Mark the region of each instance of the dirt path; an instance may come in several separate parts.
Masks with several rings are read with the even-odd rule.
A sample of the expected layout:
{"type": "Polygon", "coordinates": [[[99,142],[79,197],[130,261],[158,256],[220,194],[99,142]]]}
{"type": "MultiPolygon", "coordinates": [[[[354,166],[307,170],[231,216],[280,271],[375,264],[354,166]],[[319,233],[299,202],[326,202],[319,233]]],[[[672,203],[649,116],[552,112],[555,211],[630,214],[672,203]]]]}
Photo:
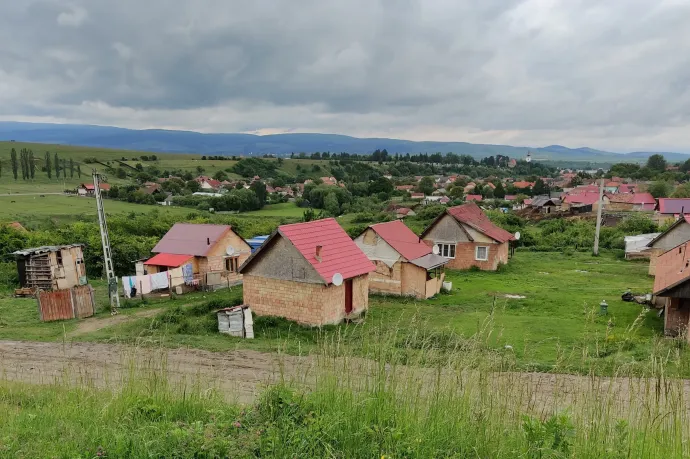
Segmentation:
{"type": "MultiPolygon", "coordinates": [[[[357,358],[328,358],[319,363],[315,357],[300,357],[246,350],[214,353],[195,349],[174,349],[142,347],[97,343],[50,343],[15,341],[0,341],[0,379],[40,384],[48,384],[59,381],[113,388],[120,387],[127,380],[134,380],[137,384],[158,383],[166,377],[173,386],[187,387],[191,384],[202,390],[213,388],[220,390],[230,402],[251,403],[266,385],[283,379],[300,387],[312,387],[315,383],[315,374],[322,378],[329,374],[337,379],[351,381],[355,387],[382,368],[376,362],[357,358]]],[[[579,400],[595,400],[594,406],[603,402],[618,410],[638,409],[654,402],[659,393],[685,393],[679,400],[690,410],[690,381],[673,381],[650,379],[593,377],[543,373],[507,373],[479,374],[473,371],[449,372],[442,370],[444,381],[455,386],[474,385],[475,391],[488,384],[495,388],[489,393],[508,398],[518,397],[520,405],[532,412],[566,407],[579,400]]],[[[432,386],[439,376],[433,368],[399,367],[389,369],[386,364],[386,373],[394,372],[402,383],[418,386],[422,392],[432,386]]]]}
{"type": "Polygon", "coordinates": [[[78,325],[76,329],[67,334],[68,338],[86,334],[111,326],[119,324],[136,319],[143,318],[153,317],[163,310],[163,308],[156,308],[137,312],[132,314],[118,314],[113,316],[100,318],[90,318],[79,321],[78,325]]]}

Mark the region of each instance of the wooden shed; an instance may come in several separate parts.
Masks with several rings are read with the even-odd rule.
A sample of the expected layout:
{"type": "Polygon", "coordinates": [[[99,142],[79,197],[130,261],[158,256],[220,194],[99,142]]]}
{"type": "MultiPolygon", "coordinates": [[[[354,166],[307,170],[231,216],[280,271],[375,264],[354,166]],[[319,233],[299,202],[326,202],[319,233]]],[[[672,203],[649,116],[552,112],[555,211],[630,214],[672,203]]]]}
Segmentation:
{"type": "Polygon", "coordinates": [[[16,259],[20,285],[24,288],[46,290],[59,290],[87,284],[86,271],[82,249],[83,243],[57,246],[45,246],[20,250],[13,253],[16,259]]]}

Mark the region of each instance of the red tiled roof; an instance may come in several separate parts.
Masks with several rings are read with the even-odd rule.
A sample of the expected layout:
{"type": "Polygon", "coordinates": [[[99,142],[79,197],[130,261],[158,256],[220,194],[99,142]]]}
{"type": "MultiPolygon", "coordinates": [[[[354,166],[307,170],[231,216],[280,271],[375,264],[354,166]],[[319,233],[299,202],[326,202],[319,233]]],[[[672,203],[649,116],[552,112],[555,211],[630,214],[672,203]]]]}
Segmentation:
{"type": "Polygon", "coordinates": [[[314,268],[326,284],[331,284],[334,273],[339,273],[346,279],[369,273],[375,270],[374,265],[333,218],[329,218],[310,222],[282,225],[278,229],[278,233],[288,239],[314,268]],[[321,261],[316,260],[316,245],[322,246],[321,253],[321,261]]]}
{"type": "Polygon", "coordinates": [[[521,181],[518,182],[514,182],[513,185],[516,189],[517,188],[521,189],[528,188],[535,186],[533,182],[521,181]]]}
{"type": "Polygon", "coordinates": [[[411,210],[410,208],[402,207],[400,209],[399,207],[396,211],[397,214],[406,215],[410,212],[411,212],[411,210]]]}
{"type": "Polygon", "coordinates": [[[508,201],[512,201],[517,199],[517,195],[505,195],[504,198],[504,200],[508,201]]]}
{"type": "Polygon", "coordinates": [[[479,202],[483,199],[481,195],[475,194],[470,194],[466,195],[466,201],[475,201],[479,202]]]}
{"type": "Polygon", "coordinates": [[[620,193],[626,193],[637,192],[638,188],[638,184],[621,184],[618,189],[619,194],[620,193]]]}
{"type": "Polygon", "coordinates": [[[193,255],[181,254],[158,253],[158,254],[146,261],[143,265],[149,265],[171,267],[175,268],[180,266],[192,258],[193,255]]]}
{"type": "Polygon", "coordinates": [[[690,212],[690,198],[658,198],[658,209],[661,214],[677,214],[686,213],[690,212]]]}
{"type": "Polygon", "coordinates": [[[424,198],[424,193],[411,193],[411,198],[424,198]]]}
{"type": "Polygon", "coordinates": [[[164,236],[153,249],[152,252],[157,253],[165,253],[183,255],[188,254],[194,256],[205,256],[215,243],[223,237],[232,228],[228,225],[198,224],[176,223],[164,236]]]}
{"type": "MultiPolygon", "coordinates": [[[[110,184],[104,183],[99,183],[101,191],[102,190],[106,190],[106,191],[110,190],[111,187],[110,184]]],[[[95,188],[93,184],[89,183],[90,184],[82,184],[85,189],[88,190],[95,190],[95,188]]]]}
{"type": "Polygon", "coordinates": [[[599,193],[599,187],[596,185],[582,185],[574,188],[568,193],[570,194],[591,193],[599,193]]]}
{"type": "Polygon", "coordinates": [[[514,240],[514,236],[507,231],[493,224],[480,208],[473,202],[447,209],[447,213],[454,217],[458,221],[467,225],[493,239],[501,243],[508,241],[514,240]]]}
{"type": "Polygon", "coordinates": [[[563,198],[563,202],[570,204],[592,204],[596,203],[599,199],[599,192],[581,192],[583,193],[568,194],[563,198]]]}
{"type": "Polygon", "coordinates": [[[419,237],[400,220],[376,224],[370,226],[377,234],[400,254],[408,260],[412,260],[423,256],[432,253],[431,247],[422,242],[419,237]]]}

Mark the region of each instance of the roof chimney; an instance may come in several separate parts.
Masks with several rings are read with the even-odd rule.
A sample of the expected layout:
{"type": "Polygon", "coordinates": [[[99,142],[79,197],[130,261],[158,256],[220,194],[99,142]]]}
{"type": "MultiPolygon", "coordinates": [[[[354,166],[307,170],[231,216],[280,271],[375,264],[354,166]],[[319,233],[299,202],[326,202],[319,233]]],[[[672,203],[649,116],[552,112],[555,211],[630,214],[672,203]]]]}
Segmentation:
{"type": "Polygon", "coordinates": [[[210,242],[210,238],[207,238],[207,245],[211,246],[209,245],[211,245],[210,242]]]}
{"type": "Polygon", "coordinates": [[[317,245],[315,251],[315,257],[318,262],[321,262],[322,260],[321,253],[322,249],[322,245],[317,245]]]}

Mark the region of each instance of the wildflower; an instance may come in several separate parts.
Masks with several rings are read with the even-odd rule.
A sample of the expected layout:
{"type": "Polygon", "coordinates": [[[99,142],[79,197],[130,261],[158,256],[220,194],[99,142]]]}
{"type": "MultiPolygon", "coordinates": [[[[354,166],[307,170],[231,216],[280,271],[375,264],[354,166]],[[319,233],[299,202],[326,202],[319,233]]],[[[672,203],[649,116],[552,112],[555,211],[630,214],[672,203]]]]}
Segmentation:
{"type": "Polygon", "coordinates": [[[237,428],[240,428],[241,427],[241,423],[238,421],[234,421],[232,425],[237,428]]]}

